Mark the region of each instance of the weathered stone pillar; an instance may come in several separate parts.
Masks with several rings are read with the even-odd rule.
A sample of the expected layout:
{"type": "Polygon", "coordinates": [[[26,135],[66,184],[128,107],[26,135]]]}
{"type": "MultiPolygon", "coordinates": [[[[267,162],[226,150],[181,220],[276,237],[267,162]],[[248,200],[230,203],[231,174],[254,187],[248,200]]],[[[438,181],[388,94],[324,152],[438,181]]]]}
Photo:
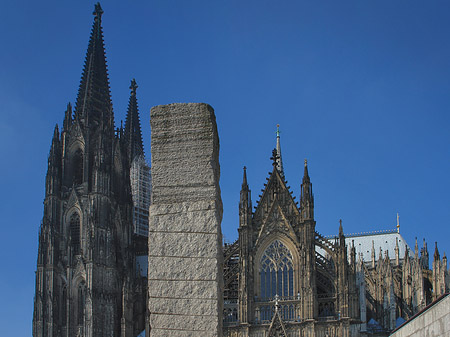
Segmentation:
{"type": "Polygon", "coordinates": [[[148,271],[149,291],[150,337],[191,336],[222,336],[223,257],[221,232],[222,206],[219,184],[220,169],[219,164],[219,142],[214,112],[211,106],[201,103],[159,105],[151,109],[151,146],[152,204],[150,208],[149,229],[149,266],[148,271]]]}

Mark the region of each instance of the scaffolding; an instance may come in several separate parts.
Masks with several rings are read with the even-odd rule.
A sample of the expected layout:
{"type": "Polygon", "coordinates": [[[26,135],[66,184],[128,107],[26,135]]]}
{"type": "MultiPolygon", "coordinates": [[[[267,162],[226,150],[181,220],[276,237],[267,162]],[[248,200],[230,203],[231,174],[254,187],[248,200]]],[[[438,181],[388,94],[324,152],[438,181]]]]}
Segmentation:
{"type": "Polygon", "coordinates": [[[133,221],[134,233],[137,235],[148,237],[149,223],[149,208],[151,201],[151,179],[150,168],[145,159],[144,155],[137,155],[131,163],[130,174],[131,185],[133,204],[133,221]]]}

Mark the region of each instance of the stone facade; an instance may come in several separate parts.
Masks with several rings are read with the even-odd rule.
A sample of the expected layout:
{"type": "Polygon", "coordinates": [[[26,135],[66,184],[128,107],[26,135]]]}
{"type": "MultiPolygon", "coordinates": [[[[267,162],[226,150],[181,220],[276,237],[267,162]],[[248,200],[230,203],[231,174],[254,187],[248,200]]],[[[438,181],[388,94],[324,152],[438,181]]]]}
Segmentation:
{"type": "MultiPolygon", "coordinates": [[[[140,133],[132,137],[136,130],[127,122],[124,129],[115,130],[101,26],[102,10],[98,3],[94,13],[95,17],[75,109],[68,104],[61,133],[56,125],[48,160],[43,218],[39,233],[39,246],[36,275],[36,291],[34,300],[33,333],[34,337],[67,336],[135,336],[145,328],[147,278],[140,277],[136,270],[136,255],[146,250],[146,237],[143,246],[133,232],[131,191],[130,186],[130,148],[134,148],[136,144],[131,144],[129,139],[140,139],[140,133]]],[[[128,116],[137,114],[137,104],[129,107],[128,116]]],[[[130,102],[136,101],[136,87],[132,87],[130,102]]]]}
{"type": "Polygon", "coordinates": [[[222,336],[222,241],[220,225],[222,216],[222,204],[220,196],[219,179],[220,172],[218,159],[219,151],[219,143],[214,113],[210,105],[189,103],[153,107],[151,111],[152,138],[151,136],[153,191],[150,210],[149,253],[149,269],[148,276],[149,288],[150,336],[222,336]]]}
{"type": "Polygon", "coordinates": [[[447,337],[450,336],[450,296],[447,294],[437,299],[431,304],[400,327],[391,334],[392,337],[411,337],[434,336],[443,336],[447,337]]]}
{"type": "Polygon", "coordinates": [[[273,167],[255,209],[252,209],[251,192],[247,183],[247,172],[245,166],[239,206],[239,240],[224,247],[224,335],[229,337],[314,336],[388,336],[389,332],[421,310],[434,299],[450,290],[446,256],[441,259],[436,245],[431,270],[429,266],[429,256],[426,242],[420,252],[417,243],[413,254],[399,233],[399,229],[382,233],[345,236],[341,220],[338,236],[323,237],[316,229],[314,218],[314,198],[306,160],[301,187],[300,203],[295,202],[284,175],[281,154],[279,131],[277,131],[277,143],[272,155],[273,167]]]}

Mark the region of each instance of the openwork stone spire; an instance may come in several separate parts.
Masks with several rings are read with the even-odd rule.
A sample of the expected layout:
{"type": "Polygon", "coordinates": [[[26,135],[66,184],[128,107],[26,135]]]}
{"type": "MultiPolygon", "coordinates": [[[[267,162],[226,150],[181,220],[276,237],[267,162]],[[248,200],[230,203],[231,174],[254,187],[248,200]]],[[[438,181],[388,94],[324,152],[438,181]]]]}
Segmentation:
{"type": "Polygon", "coordinates": [[[99,3],[96,3],[94,13],[94,20],[88,47],[76,103],[75,112],[76,118],[86,125],[93,121],[99,122],[102,121],[107,123],[113,124],[113,115],[106,59],[101,22],[103,11],[99,3]]]}
{"type": "Polygon", "coordinates": [[[283,167],[281,151],[280,136],[279,124],[277,124],[276,139],[277,137],[276,143],[277,158],[276,160],[277,166],[278,172],[279,170],[281,176],[284,178],[284,171],[283,167]]]}
{"type": "Polygon", "coordinates": [[[124,134],[128,156],[130,164],[136,156],[144,154],[141,127],[139,117],[138,106],[137,102],[136,91],[138,87],[136,83],[135,79],[133,79],[130,86],[131,92],[129,102],[128,109],[126,117],[124,134]]]}
{"type": "Polygon", "coordinates": [[[309,175],[308,170],[307,161],[305,158],[304,167],[304,175],[302,180],[301,189],[301,206],[303,217],[306,219],[314,219],[314,197],[312,191],[312,186],[309,175]]]}

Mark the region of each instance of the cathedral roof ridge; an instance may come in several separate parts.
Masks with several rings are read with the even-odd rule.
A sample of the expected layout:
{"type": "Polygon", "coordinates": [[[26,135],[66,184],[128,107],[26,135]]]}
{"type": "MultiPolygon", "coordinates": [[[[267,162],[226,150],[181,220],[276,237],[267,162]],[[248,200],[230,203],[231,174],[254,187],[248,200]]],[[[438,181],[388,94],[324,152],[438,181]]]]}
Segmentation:
{"type": "MultiPolygon", "coordinates": [[[[397,231],[397,229],[387,229],[383,230],[377,230],[364,232],[360,232],[344,234],[344,236],[348,238],[353,237],[373,236],[374,235],[394,234],[399,234],[397,231]]],[[[333,239],[339,236],[337,235],[326,235],[325,238],[329,239],[333,239]]]]}

